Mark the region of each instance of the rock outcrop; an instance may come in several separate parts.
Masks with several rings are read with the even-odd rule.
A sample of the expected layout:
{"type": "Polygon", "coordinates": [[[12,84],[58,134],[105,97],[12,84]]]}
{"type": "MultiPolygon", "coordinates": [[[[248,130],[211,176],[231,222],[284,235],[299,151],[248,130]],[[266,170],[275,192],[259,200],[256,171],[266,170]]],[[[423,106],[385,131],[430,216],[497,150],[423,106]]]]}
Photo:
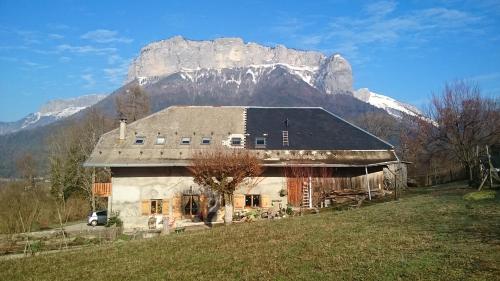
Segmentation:
{"type": "Polygon", "coordinates": [[[281,45],[274,47],[268,47],[253,43],[245,43],[241,38],[221,38],[210,41],[193,41],[177,36],[169,39],[156,42],[149,44],[142,49],[140,54],[130,65],[128,73],[128,83],[134,79],[151,81],[179,72],[189,72],[204,69],[220,69],[251,67],[268,67],[272,65],[282,65],[294,71],[300,76],[301,72],[313,73],[309,83],[328,94],[342,93],[347,94],[352,94],[352,71],[348,62],[338,54],[327,57],[323,53],[312,51],[303,51],[287,48],[281,45]]]}

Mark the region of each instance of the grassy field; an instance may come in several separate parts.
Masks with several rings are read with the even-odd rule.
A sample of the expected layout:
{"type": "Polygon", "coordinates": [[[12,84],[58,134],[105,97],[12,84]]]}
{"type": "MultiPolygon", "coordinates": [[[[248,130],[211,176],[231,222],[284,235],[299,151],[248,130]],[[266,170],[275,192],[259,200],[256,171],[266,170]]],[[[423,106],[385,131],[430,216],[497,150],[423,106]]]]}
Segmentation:
{"type": "Polygon", "coordinates": [[[275,221],[263,221],[216,228],[206,231],[181,234],[140,241],[118,242],[108,246],[20,259],[0,261],[0,280],[338,280],[500,280],[500,195],[497,191],[495,199],[464,200],[463,196],[473,190],[454,185],[407,191],[399,202],[387,202],[347,211],[329,211],[318,214],[275,221]]]}

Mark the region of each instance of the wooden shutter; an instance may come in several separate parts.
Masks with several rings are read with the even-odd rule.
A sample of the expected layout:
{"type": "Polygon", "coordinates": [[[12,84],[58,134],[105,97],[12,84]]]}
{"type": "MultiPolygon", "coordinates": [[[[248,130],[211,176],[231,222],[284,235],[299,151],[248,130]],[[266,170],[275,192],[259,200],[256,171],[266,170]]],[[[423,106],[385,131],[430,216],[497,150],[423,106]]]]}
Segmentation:
{"type": "Polygon", "coordinates": [[[244,208],[245,204],[245,195],[243,194],[235,194],[234,197],[234,208],[239,209],[240,209],[244,208]]]}
{"type": "Polygon", "coordinates": [[[141,203],[141,214],[144,215],[150,215],[150,209],[151,201],[149,200],[143,200],[141,203]]]}
{"type": "Polygon", "coordinates": [[[261,207],[264,208],[270,208],[271,206],[271,200],[269,196],[270,195],[262,195],[260,196],[261,201],[260,204],[261,202],[261,207]]]}
{"type": "Polygon", "coordinates": [[[175,196],[173,199],[173,214],[174,218],[182,218],[182,197],[180,196],[175,196]]]}
{"type": "Polygon", "coordinates": [[[169,215],[169,200],[170,199],[166,198],[162,200],[162,214],[165,215],[169,215]]]}
{"type": "Polygon", "coordinates": [[[206,195],[202,194],[200,197],[200,213],[202,218],[205,219],[207,217],[208,211],[208,199],[206,195]]]}

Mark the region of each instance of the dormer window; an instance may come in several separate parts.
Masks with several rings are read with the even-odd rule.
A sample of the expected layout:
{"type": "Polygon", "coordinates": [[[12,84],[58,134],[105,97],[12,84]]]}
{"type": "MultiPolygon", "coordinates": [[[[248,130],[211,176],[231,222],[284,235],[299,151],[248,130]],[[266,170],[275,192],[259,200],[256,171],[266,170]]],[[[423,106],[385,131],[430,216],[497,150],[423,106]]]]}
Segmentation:
{"type": "Polygon", "coordinates": [[[266,138],[264,137],[256,137],[255,140],[255,147],[258,148],[265,148],[266,146],[266,138]]]}
{"type": "Polygon", "coordinates": [[[179,144],[185,145],[189,145],[191,141],[191,138],[189,137],[184,137],[182,138],[181,139],[181,143],[179,144]]]}
{"type": "Polygon", "coordinates": [[[235,138],[231,138],[231,145],[236,146],[240,146],[242,143],[242,139],[238,137],[233,137],[235,138]]]}
{"type": "Polygon", "coordinates": [[[143,145],[145,142],[145,137],[141,136],[136,136],[134,144],[139,145],[143,145]]]}
{"type": "Polygon", "coordinates": [[[209,137],[203,137],[201,141],[201,144],[204,145],[209,145],[211,142],[211,138],[209,137]]]}
{"type": "Polygon", "coordinates": [[[157,136],[156,141],[156,145],[164,145],[166,141],[166,138],[162,136],[157,136]]]}

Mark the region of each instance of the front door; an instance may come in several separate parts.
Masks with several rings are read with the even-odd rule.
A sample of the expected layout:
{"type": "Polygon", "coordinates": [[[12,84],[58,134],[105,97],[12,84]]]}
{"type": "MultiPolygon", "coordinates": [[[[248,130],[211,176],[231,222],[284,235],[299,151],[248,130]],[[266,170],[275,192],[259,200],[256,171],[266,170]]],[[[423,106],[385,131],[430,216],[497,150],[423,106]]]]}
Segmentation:
{"type": "Polygon", "coordinates": [[[183,211],[185,216],[188,217],[198,216],[200,209],[200,200],[199,195],[183,195],[183,211]]]}
{"type": "Polygon", "coordinates": [[[303,179],[301,178],[293,178],[287,177],[287,188],[288,194],[287,198],[288,200],[288,204],[289,204],[294,207],[300,207],[302,202],[302,195],[303,179]]]}

